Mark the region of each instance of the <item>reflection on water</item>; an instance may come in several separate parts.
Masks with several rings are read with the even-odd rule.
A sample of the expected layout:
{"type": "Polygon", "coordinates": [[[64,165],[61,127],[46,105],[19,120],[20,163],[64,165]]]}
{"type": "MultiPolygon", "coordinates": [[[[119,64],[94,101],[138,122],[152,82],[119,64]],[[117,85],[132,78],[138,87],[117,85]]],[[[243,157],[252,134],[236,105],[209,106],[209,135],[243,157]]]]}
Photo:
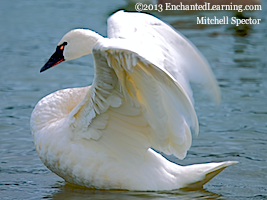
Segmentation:
{"type": "Polygon", "coordinates": [[[215,194],[203,189],[191,191],[189,190],[175,190],[171,191],[151,192],[132,191],[118,190],[100,190],[90,189],[72,185],[70,184],[59,183],[52,187],[57,188],[57,192],[53,194],[47,196],[44,198],[50,198],[54,200],[66,199],[73,199],[77,200],[86,198],[89,199],[99,200],[112,199],[125,199],[129,200],[144,199],[155,199],[160,200],[167,199],[171,199],[179,197],[179,199],[183,200],[187,200],[204,197],[207,199],[221,199],[222,195],[215,194]]]}
{"type": "MultiPolygon", "coordinates": [[[[252,29],[252,25],[246,24],[242,24],[238,26],[233,26],[230,28],[228,29],[232,29],[236,31],[235,32],[236,36],[246,36],[248,35],[250,30],[252,29]]],[[[244,16],[243,13],[237,12],[235,15],[236,18],[239,19],[249,19],[249,17],[244,16]]]]}
{"type": "MultiPolygon", "coordinates": [[[[0,56],[1,70],[0,79],[0,199],[148,199],[262,199],[267,198],[267,163],[266,159],[267,151],[267,108],[266,104],[267,84],[267,28],[266,24],[267,16],[265,11],[243,13],[245,17],[261,18],[263,22],[259,25],[236,29],[233,25],[196,25],[196,16],[227,16],[232,17],[237,13],[231,12],[182,12],[178,14],[173,12],[153,13],[179,30],[197,46],[211,64],[222,91],[222,102],[219,108],[215,108],[197,86],[194,85],[196,108],[200,124],[200,133],[198,137],[194,137],[192,146],[186,158],[181,161],[172,156],[166,156],[172,161],[183,165],[195,163],[230,160],[236,160],[240,163],[228,168],[207,184],[203,190],[192,191],[150,192],[111,191],[91,190],[68,185],[60,178],[46,169],[39,159],[33,144],[29,126],[29,121],[32,110],[39,99],[52,92],[63,88],[83,86],[93,83],[93,66],[92,57],[86,57],[62,64],[48,73],[39,74],[39,70],[53,52],[58,41],[68,30],[79,27],[86,27],[98,31],[101,35],[106,35],[106,20],[109,15],[118,9],[127,7],[124,0],[104,1],[97,1],[71,0],[66,3],[49,0],[45,1],[38,1],[26,0],[22,1],[14,0],[1,2],[0,11],[0,56]]],[[[262,1],[262,7],[266,8],[266,1],[262,1]]]]}

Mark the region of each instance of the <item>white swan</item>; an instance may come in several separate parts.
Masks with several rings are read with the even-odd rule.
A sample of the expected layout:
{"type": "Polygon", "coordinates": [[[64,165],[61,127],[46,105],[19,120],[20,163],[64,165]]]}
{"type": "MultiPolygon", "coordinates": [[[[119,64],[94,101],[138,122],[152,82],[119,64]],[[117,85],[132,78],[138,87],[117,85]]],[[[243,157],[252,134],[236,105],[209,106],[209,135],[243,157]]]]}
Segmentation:
{"type": "Polygon", "coordinates": [[[81,29],[72,30],[63,37],[59,43],[56,51],[41,70],[41,72],[63,61],[77,58],[87,54],[93,53],[95,65],[95,76],[92,86],[66,89],[55,92],[45,97],[39,101],[32,113],[31,120],[31,128],[37,152],[43,163],[52,171],[67,181],[78,185],[103,189],[152,190],[169,190],[187,187],[200,187],[226,167],[237,162],[232,161],[184,166],[180,166],[167,160],[149,147],[151,147],[166,154],[173,154],[180,159],[184,158],[191,144],[191,130],[198,134],[198,121],[193,105],[192,92],[189,85],[189,81],[199,83],[206,87],[219,103],[220,92],[216,82],[207,62],[193,45],[179,33],[155,17],[141,13],[128,13],[120,11],[108,18],[108,38],[104,38],[93,31],[81,29]]]}

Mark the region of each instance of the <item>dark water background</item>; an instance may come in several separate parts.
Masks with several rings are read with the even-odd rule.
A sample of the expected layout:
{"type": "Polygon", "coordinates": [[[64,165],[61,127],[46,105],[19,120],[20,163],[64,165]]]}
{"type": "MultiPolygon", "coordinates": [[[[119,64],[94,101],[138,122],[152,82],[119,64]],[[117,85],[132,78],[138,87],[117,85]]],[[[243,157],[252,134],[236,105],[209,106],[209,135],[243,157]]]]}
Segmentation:
{"type": "Polygon", "coordinates": [[[192,146],[186,158],[181,161],[172,156],[167,157],[178,164],[188,164],[229,160],[238,160],[239,164],[229,167],[205,186],[203,190],[194,191],[150,192],[107,191],[91,190],[70,186],[57,176],[49,171],[40,161],[34,147],[29,125],[30,115],[36,103],[44,96],[59,89],[71,87],[84,86],[91,84],[93,79],[93,64],[91,55],[86,57],[64,63],[45,73],[40,74],[39,70],[54,51],[57,43],[65,33],[72,29],[82,27],[92,29],[106,36],[106,20],[110,14],[119,9],[125,8],[131,10],[135,9],[122,0],[110,1],[76,0],[56,1],[48,0],[44,1],[36,0],[2,0],[0,4],[0,199],[137,199],[267,199],[267,193],[267,84],[267,19],[266,0],[262,0],[263,11],[243,13],[244,15],[262,19],[261,24],[253,26],[243,26],[237,29],[232,25],[196,25],[196,16],[227,16],[232,17],[236,13],[223,11],[205,12],[177,12],[153,13],[164,21],[170,23],[187,37],[196,45],[209,61],[222,90],[222,102],[219,108],[214,107],[202,93],[195,89],[196,110],[199,117],[200,127],[200,133],[198,137],[194,137],[192,146]]]}

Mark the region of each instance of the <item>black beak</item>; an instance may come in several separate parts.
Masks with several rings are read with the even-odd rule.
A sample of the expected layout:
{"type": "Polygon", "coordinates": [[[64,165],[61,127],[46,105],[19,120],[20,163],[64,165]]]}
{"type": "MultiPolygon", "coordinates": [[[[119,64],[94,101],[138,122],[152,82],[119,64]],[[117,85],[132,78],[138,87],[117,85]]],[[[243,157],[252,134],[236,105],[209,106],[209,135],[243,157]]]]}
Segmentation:
{"type": "Polygon", "coordinates": [[[64,45],[62,48],[62,44],[61,46],[58,46],[55,53],[52,55],[45,65],[41,68],[40,72],[42,72],[62,62],[63,61],[64,61],[63,51],[64,49],[64,45]]]}

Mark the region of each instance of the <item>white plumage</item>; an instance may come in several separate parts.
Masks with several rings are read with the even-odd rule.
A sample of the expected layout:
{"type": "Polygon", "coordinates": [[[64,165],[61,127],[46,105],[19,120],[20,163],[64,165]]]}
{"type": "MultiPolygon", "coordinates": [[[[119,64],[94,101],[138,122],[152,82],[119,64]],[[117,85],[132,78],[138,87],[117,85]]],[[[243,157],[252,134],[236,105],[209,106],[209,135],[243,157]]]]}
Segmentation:
{"type": "Polygon", "coordinates": [[[64,36],[59,43],[56,51],[41,71],[45,70],[63,61],[77,58],[87,54],[93,53],[95,65],[95,77],[92,85],[84,88],[73,88],[57,91],[41,99],[36,106],[31,117],[31,127],[37,152],[42,161],[49,169],[69,182],[84,186],[102,189],[155,190],[168,190],[186,187],[200,187],[227,166],[236,163],[232,161],[187,166],[183,167],[170,162],[150,148],[151,147],[166,154],[173,154],[180,159],[184,158],[191,145],[191,130],[198,134],[198,121],[193,105],[193,97],[189,82],[194,82],[203,85],[219,104],[220,90],[207,62],[195,47],[182,35],[155,17],[141,13],[128,13],[120,11],[108,18],[108,38],[104,38],[93,31],[82,29],[78,29],[71,31],[64,36]]]}

